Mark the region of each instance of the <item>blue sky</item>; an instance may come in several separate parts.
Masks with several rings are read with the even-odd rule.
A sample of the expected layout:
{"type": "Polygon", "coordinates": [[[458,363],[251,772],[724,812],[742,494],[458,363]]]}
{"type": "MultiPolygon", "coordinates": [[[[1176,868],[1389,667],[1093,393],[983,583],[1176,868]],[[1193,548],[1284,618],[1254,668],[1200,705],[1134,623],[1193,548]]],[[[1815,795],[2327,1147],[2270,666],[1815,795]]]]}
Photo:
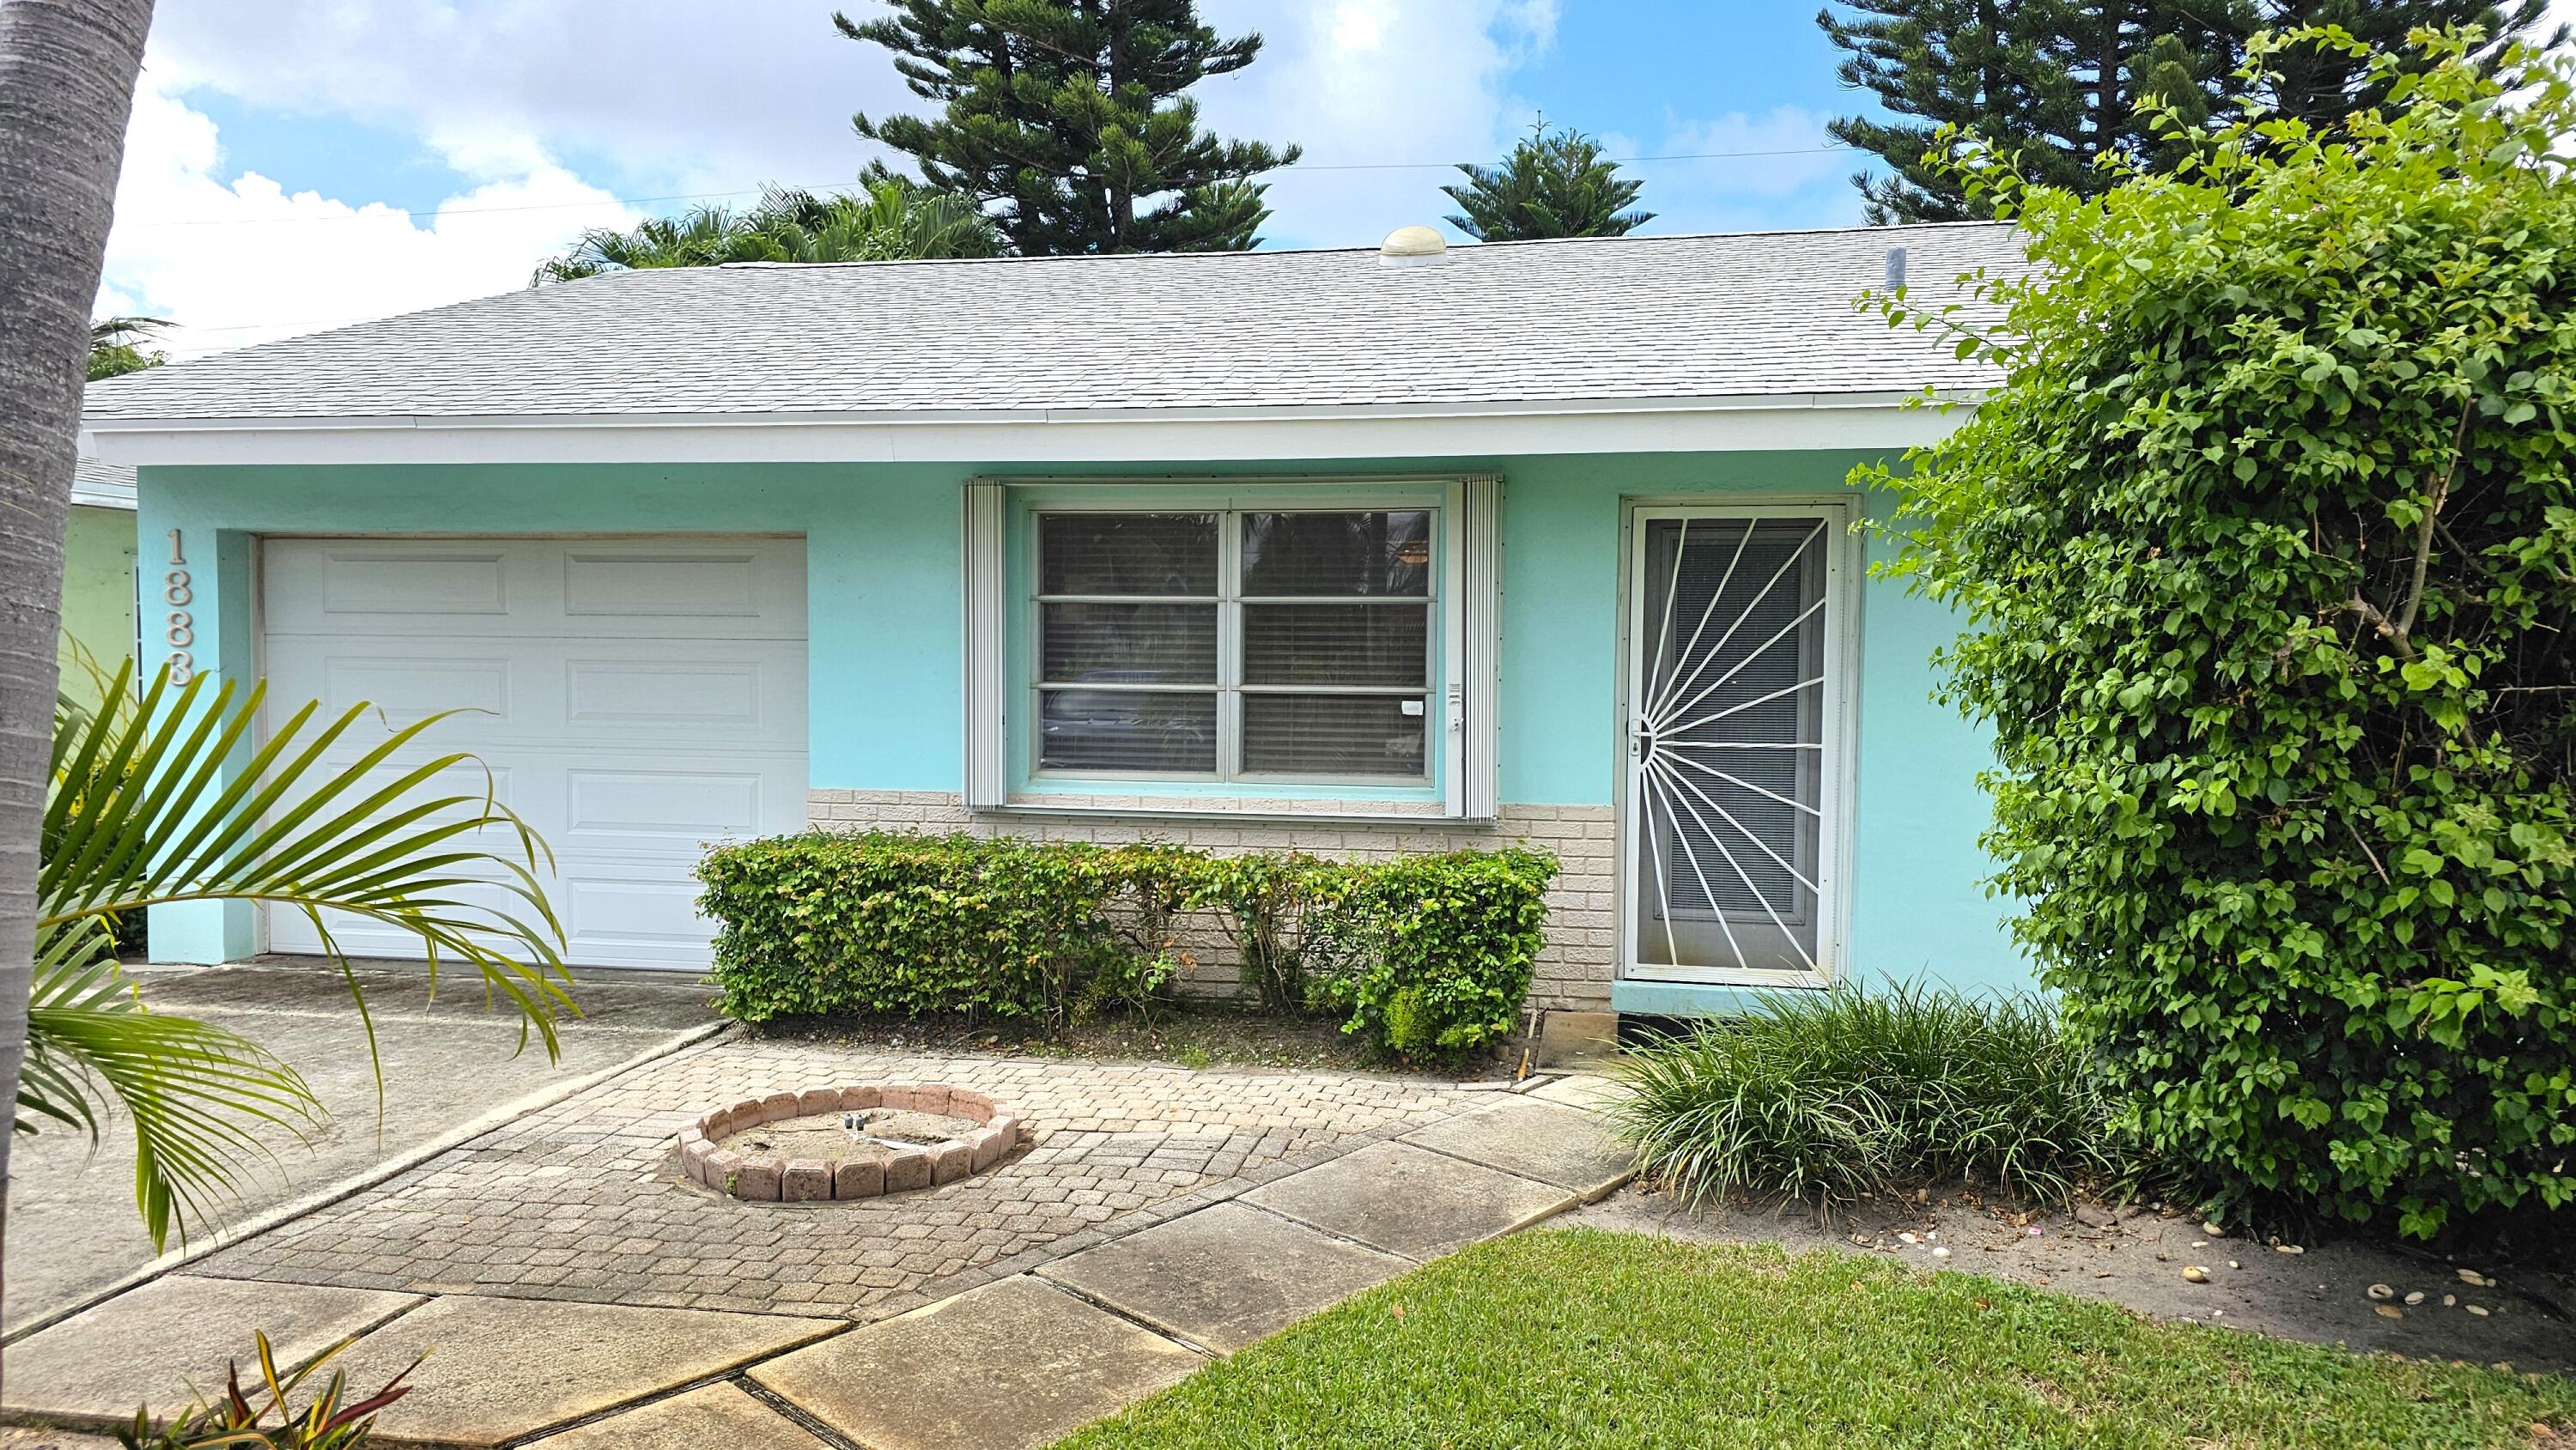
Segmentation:
{"type": "MultiPolygon", "coordinates": [[[[885,53],[831,35],[828,0],[546,0],[162,0],[135,117],[101,308],[177,317],[179,352],[212,350],[511,288],[585,225],[618,225],[688,204],[666,198],[747,190],[769,180],[821,186],[847,178],[872,154],[847,129],[849,111],[910,109],[885,53]]],[[[1447,212],[1440,169],[1331,169],[1497,156],[1536,114],[1602,135],[1617,156],[1784,151],[1740,159],[1636,162],[1656,232],[1856,223],[1852,153],[1822,153],[1824,120],[1861,104],[1833,78],[1836,57],[1803,5],[1728,0],[1202,0],[1212,24],[1264,32],[1269,48],[1252,69],[1201,88],[1206,118],[1224,133],[1304,143],[1310,165],[1274,179],[1270,245],[1365,245],[1393,227],[1447,212]]]]}

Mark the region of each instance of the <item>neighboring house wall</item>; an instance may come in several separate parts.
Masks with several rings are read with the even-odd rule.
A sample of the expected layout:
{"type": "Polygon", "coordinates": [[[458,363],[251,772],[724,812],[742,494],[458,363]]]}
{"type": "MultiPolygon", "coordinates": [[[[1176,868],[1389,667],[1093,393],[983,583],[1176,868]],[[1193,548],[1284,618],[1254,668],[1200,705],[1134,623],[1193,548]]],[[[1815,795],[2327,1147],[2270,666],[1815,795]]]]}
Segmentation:
{"type": "MultiPolygon", "coordinates": [[[[62,629],[98,667],[110,675],[133,654],[135,635],[136,514],[131,510],[74,505],[70,512],[66,541],[62,629]]],[[[96,692],[88,673],[72,663],[67,654],[61,688],[87,703],[96,704],[96,692]]]]}
{"type": "MultiPolygon", "coordinates": [[[[1537,998],[1542,1005],[1596,1007],[1612,1002],[1611,835],[1622,743],[1615,711],[1622,499],[1713,496],[1842,497],[1854,452],[1451,457],[1169,468],[934,464],[653,466],[151,467],[143,471],[142,532],[156,540],[180,529],[194,573],[196,664],[241,675],[253,671],[250,542],[257,534],[777,532],[807,538],[810,788],[818,823],[946,826],[962,822],[962,482],[971,476],[1134,475],[1498,474],[1503,478],[1499,822],[1422,820],[1381,823],[1173,820],[1149,816],[981,815],[976,829],[1108,839],[1148,835],[1225,846],[1297,845],[1344,852],[1492,843],[1521,836],[1556,850],[1567,864],[1537,998]]],[[[1931,697],[1930,654],[1956,631],[1946,610],[1875,578],[1860,589],[1857,784],[1845,960],[1854,975],[1940,978],[1965,987],[2018,984],[2026,975],[1980,882],[1991,866],[1975,842],[1988,811],[1973,777],[1990,758],[1980,733],[1931,697]]],[[[247,912],[190,906],[154,920],[155,939],[186,960],[237,957],[253,948],[247,912]]],[[[1622,1010],[1678,1010],[1714,1001],[1707,988],[1623,991],[1622,1010]]]]}

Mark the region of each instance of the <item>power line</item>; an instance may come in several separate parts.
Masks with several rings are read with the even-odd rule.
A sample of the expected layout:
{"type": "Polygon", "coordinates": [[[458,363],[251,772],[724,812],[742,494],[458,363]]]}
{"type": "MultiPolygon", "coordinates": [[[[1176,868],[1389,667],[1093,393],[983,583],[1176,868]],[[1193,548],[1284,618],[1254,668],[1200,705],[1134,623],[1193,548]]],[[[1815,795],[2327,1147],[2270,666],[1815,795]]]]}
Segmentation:
{"type": "MultiPolygon", "coordinates": [[[[128,221],[120,225],[133,228],[295,224],[350,221],[388,214],[409,218],[477,215],[583,209],[612,205],[635,206],[724,200],[765,194],[767,187],[717,192],[643,197],[610,197],[589,201],[464,208],[421,207],[393,208],[372,204],[337,215],[276,217],[219,217],[128,221]]],[[[1855,149],[1844,144],[1811,147],[1606,158],[1617,165],[1762,158],[1831,153],[1855,149]]],[[[1267,172],[1351,172],[1421,170],[1450,171],[1466,163],[1448,162],[1299,164],[1267,172]]],[[[803,189],[814,191],[831,191],[828,185],[803,189]]]]}
{"type": "MultiPolygon", "coordinates": [[[[1846,145],[1836,143],[1821,146],[1768,150],[1692,153],[1604,158],[1612,163],[1620,165],[1703,160],[1756,158],[1825,153],[1854,149],[1846,145]]],[[[1372,163],[1299,165],[1282,169],[1308,171],[1356,171],[1425,169],[1452,170],[1463,164],[1493,164],[1484,162],[1474,163],[1441,162],[1437,163],[1372,163]]]]}

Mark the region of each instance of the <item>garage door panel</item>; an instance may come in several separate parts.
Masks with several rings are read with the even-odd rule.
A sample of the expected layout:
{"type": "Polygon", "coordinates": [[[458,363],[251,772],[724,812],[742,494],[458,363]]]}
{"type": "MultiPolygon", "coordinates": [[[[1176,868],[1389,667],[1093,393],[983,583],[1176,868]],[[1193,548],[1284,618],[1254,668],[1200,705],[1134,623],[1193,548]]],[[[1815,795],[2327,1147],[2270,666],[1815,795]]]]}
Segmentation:
{"type": "Polygon", "coordinates": [[[756,619],[761,612],[758,588],[759,555],[748,550],[729,553],[651,556],[585,551],[570,552],[564,557],[566,614],[570,616],[648,617],[685,616],[712,619],[756,619]]]}
{"type": "Polygon", "coordinates": [[[566,720],[578,726],[612,725],[666,731],[723,729],[757,731],[779,724],[763,708],[787,694],[768,678],[775,672],[757,661],[681,661],[579,657],[566,661],[566,720]]]}
{"type": "MultiPolygon", "coordinates": [[[[318,697],[335,712],[362,701],[377,706],[332,752],[336,764],[351,764],[392,729],[450,710],[404,758],[418,764],[423,750],[471,755],[427,788],[481,799],[486,786],[545,840],[555,859],[542,884],[571,938],[568,961],[604,965],[703,967],[714,927],[696,914],[694,867],[708,843],[800,830],[806,821],[806,672],[801,541],[686,539],[647,542],[584,540],[429,541],[293,540],[272,542],[263,553],[267,665],[276,710],[318,697]],[[470,612],[497,596],[504,613],[470,612]],[[496,567],[477,581],[465,564],[496,567]]],[[[332,924],[343,950],[418,956],[414,940],[354,917],[332,924]]],[[[298,912],[271,912],[272,950],[318,951],[321,937],[298,912]]],[[[468,889],[468,899],[524,916],[528,908],[499,887],[468,889]]],[[[515,833],[487,829],[475,844],[508,857],[520,851],[515,833]]]]}
{"type": "Polygon", "coordinates": [[[589,849],[679,849],[694,859],[702,843],[717,838],[742,838],[759,832],[763,821],[763,777],[757,772],[658,770],[574,770],[569,775],[565,846],[589,849]]]}
{"type": "Polygon", "coordinates": [[[355,626],[376,621],[470,618],[487,628],[508,617],[515,593],[510,587],[513,548],[498,541],[444,541],[434,547],[358,540],[284,540],[265,543],[261,608],[269,633],[350,633],[355,626]]]}
{"type": "Polygon", "coordinates": [[[319,699],[332,716],[360,704],[371,705],[389,727],[400,728],[445,711],[473,711],[502,723],[514,716],[511,662],[497,658],[410,658],[382,655],[334,655],[321,660],[319,689],[295,688],[304,684],[290,675],[272,675],[272,690],[285,700],[319,699]]]}
{"type": "Polygon", "coordinates": [[[407,617],[500,616],[509,613],[508,558],[504,550],[461,546],[430,551],[394,552],[346,546],[326,550],[319,585],[319,613],[325,617],[400,615],[407,617]]]}
{"type": "Polygon", "coordinates": [[[524,714],[524,704],[512,691],[526,691],[525,663],[500,650],[460,650],[457,640],[338,639],[318,638],[284,641],[273,635],[268,638],[263,670],[270,700],[292,707],[317,700],[331,717],[357,705],[375,706],[362,723],[379,734],[446,710],[471,709],[499,718],[524,714]]]}
{"type": "Polygon", "coordinates": [[[554,904],[573,945],[567,958],[577,961],[614,958],[627,965],[704,966],[715,925],[695,910],[702,886],[684,873],[601,865],[584,867],[563,876],[554,904]]]}

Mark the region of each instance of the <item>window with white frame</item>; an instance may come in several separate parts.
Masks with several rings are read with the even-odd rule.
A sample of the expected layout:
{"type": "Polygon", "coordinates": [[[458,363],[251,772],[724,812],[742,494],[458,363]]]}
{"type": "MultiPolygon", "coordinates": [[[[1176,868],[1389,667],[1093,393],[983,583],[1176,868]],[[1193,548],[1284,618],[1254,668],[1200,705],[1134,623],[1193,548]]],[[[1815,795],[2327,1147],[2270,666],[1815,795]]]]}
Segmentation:
{"type": "Polygon", "coordinates": [[[1034,763],[1041,772],[1232,780],[1428,782],[1435,646],[1434,511],[1422,508],[1162,512],[1047,509],[1035,514],[1034,763]]]}
{"type": "Polygon", "coordinates": [[[1355,799],[1446,800],[1451,814],[1491,814],[1491,709],[1495,608],[1492,480],[1392,489],[1375,498],[1351,489],[1120,490],[1034,487],[1012,507],[994,484],[969,490],[969,803],[1005,805],[1023,788],[1062,797],[1157,787],[1163,792],[1349,794],[1355,799]]]}

